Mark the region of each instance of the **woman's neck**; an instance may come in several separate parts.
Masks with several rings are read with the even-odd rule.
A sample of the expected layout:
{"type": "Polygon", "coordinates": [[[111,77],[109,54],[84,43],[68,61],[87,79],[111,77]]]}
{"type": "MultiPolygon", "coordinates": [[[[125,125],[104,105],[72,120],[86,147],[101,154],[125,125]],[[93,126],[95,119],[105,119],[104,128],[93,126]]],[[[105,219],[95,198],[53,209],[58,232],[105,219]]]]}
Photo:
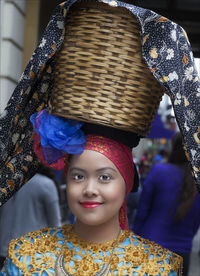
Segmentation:
{"type": "Polygon", "coordinates": [[[92,242],[99,243],[103,243],[111,240],[116,238],[118,235],[121,229],[119,223],[104,224],[98,225],[93,226],[84,224],[82,222],[78,221],[76,221],[74,226],[74,230],[77,235],[83,239],[92,242]]]}

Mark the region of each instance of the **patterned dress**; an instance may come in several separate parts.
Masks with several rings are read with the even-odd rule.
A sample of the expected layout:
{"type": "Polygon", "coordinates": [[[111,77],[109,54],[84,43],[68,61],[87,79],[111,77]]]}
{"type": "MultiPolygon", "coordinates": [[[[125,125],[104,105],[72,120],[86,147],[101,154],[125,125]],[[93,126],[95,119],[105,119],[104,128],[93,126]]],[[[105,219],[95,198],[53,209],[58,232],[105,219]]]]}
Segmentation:
{"type": "Polygon", "coordinates": [[[28,275],[42,276],[53,275],[77,275],[81,276],[96,275],[121,275],[125,276],[136,275],[171,275],[169,276],[181,275],[182,258],[176,254],[154,243],[144,239],[136,235],[130,231],[122,231],[116,243],[116,239],[101,244],[86,241],[77,236],[73,230],[72,225],[66,225],[61,228],[48,228],[26,234],[20,238],[12,241],[9,246],[8,255],[6,262],[0,275],[28,275]],[[60,274],[56,274],[55,269],[56,264],[59,257],[61,252],[63,257],[60,267],[64,272],[60,274]],[[107,273],[103,273],[104,268],[108,268],[107,273]]]}

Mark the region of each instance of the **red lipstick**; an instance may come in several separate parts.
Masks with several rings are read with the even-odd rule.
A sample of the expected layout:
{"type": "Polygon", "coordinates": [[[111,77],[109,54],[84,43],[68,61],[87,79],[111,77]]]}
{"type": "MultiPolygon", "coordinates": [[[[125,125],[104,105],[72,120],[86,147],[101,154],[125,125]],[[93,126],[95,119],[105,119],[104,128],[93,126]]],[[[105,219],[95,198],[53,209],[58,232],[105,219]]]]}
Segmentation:
{"type": "Polygon", "coordinates": [[[85,201],[80,203],[83,208],[94,208],[98,207],[103,203],[92,201],[85,201]]]}

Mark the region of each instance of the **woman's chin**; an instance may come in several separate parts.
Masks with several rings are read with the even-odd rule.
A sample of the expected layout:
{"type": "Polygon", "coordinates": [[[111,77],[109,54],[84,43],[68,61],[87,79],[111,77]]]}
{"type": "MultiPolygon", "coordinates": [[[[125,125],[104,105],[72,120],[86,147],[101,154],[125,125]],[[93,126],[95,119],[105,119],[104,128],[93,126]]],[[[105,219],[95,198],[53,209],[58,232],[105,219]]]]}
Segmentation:
{"type": "Polygon", "coordinates": [[[105,223],[105,222],[104,220],[100,220],[95,218],[94,219],[90,219],[86,218],[86,219],[81,218],[81,219],[76,218],[76,223],[79,225],[92,226],[90,227],[98,226],[105,223]]]}

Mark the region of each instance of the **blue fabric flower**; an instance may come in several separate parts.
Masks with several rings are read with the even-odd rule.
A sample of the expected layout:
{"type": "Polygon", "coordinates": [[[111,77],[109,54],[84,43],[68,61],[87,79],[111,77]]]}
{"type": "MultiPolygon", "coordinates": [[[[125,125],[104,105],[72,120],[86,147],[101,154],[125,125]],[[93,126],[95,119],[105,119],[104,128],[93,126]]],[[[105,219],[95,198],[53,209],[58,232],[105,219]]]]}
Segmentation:
{"type": "Polygon", "coordinates": [[[67,119],[49,114],[46,109],[35,113],[30,117],[30,120],[33,125],[35,132],[40,136],[40,140],[42,148],[46,161],[49,163],[55,162],[57,160],[65,153],[74,154],[80,154],[83,152],[86,140],[85,136],[83,132],[80,128],[82,127],[82,123],[74,120],[67,119]]]}

